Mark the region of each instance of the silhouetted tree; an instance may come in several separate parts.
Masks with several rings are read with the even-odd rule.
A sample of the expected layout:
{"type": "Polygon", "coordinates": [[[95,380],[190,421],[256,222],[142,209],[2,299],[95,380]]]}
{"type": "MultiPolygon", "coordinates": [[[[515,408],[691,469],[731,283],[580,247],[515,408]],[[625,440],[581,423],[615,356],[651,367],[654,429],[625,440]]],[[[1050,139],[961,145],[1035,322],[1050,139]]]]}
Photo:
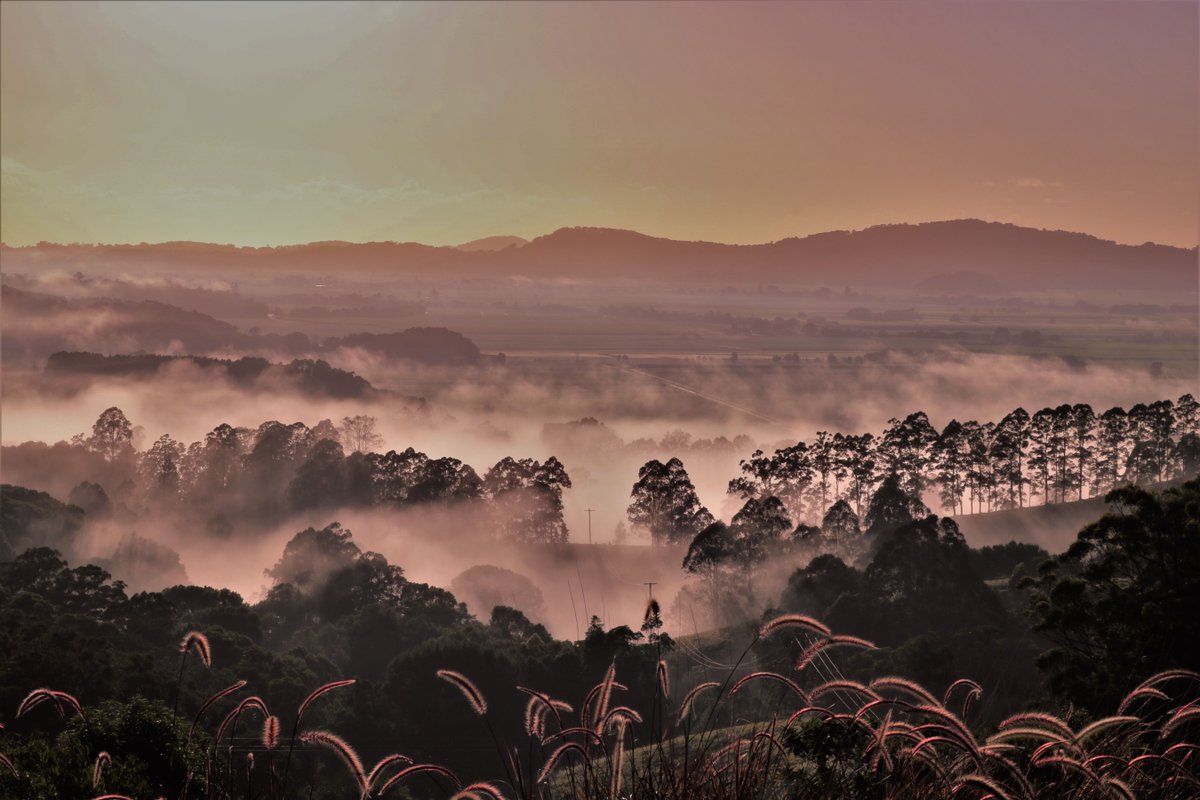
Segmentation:
{"type": "Polygon", "coordinates": [[[632,502],[626,511],[631,523],[650,531],[652,545],[687,542],[714,521],[710,512],[701,504],[694,487],[681,461],[675,457],[664,463],[652,460],[643,465],[631,492],[632,502]]]}
{"type": "Polygon", "coordinates": [[[770,458],[760,450],[755,451],[750,459],[741,461],[740,467],[744,475],[734,479],[729,483],[728,492],[744,500],[772,496],[779,498],[794,518],[805,518],[806,501],[813,475],[813,468],[808,446],[802,441],[793,446],[776,450],[770,458]]]}
{"type": "Polygon", "coordinates": [[[1163,479],[1169,466],[1173,447],[1170,437],[1174,425],[1172,401],[1162,400],[1147,405],[1138,404],[1129,409],[1128,416],[1129,430],[1135,445],[1129,455],[1127,470],[1134,476],[1134,480],[1141,482],[1159,481],[1163,479]]]}
{"type": "Polygon", "coordinates": [[[1109,491],[1117,486],[1123,477],[1124,467],[1128,457],[1128,419],[1125,411],[1119,407],[1114,407],[1099,415],[1096,448],[1096,462],[1093,478],[1093,495],[1109,491]]]}
{"type": "Polygon", "coordinates": [[[900,479],[893,474],[885,478],[871,498],[866,517],[864,521],[867,533],[873,537],[910,523],[927,515],[929,511],[920,500],[906,493],[901,486],[900,479]]]}
{"type": "Polygon", "coordinates": [[[311,450],[307,459],[297,470],[287,489],[290,506],[296,510],[338,506],[345,503],[348,477],[346,462],[341,444],[335,440],[325,439],[318,442],[311,450]]]}
{"type": "Polygon", "coordinates": [[[841,457],[850,481],[849,496],[856,514],[861,515],[866,501],[874,485],[876,479],[877,463],[875,453],[875,439],[872,434],[867,433],[857,436],[849,435],[845,437],[841,457]]]}
{"type": "Polygon", "coordinates": [[[1051,479],[1054,464],[1053,441],[1053,409],[1045,408],[1035,413],[1031,419],[1028,429],[1028,452],[1026,463],[1033,473],[1031,477],[1031,494],[1041,494],[1043,504],[1051,502],[1051,479]]]}
{"type": "Polygon", "coordinates": [[[692,541],[682,563],[682,567],[691,574],[699,575],[706,581],[715,624],[721,625],[721,577],[733,560],[736,546],[733,531],[723,522],[717,521],[712,523],[699,533],[692,541]]]}
{"type": "Polygon", "coordinates": [[[1077,494],[1077,499],[1083,500],[1085,486],[1088,484],[1088,477],[1095,463],[1096,418],[1092,408],[1086,404],[1077,404],[1071,408],[1070,428],[1071,438],[1070,445],[1073,464],[1073,472],[1070,483],[1077,494]]]}
{"type": "Polygon", "coordinates": [[[353,541],[351,532],[342,528],[339,523],[334,522],[322,529],[308,528],[296,534],[285,546],[282,556],[275,566],[265,572],[277,584],[291,584],[302,592],[311,594],[325,582],[329,575],[353,564],[362,553],[353,541]]]}
{"type": "Polygon", "coordinates": [[[827,617],[829,609],[841,596],[862,591],[862,573],[847,565],[834,554],[823,554],[813,559],[806,567],[796,570],[790,577],[782,599],[782,607],[788,611],[807,614],[822,619],[827,617]]]}
{"type": "Polygon", "coordinates": [[[88,448],[100,454],[110,463],[133,453],[133,432],[131,423],[118,407],[110,407],[101,413],[92,428],[92,436],[87,439],[88,448]]]}
{"type": "Polygon", "coordinates": [[[822,521],[821,534],[824,544],[820,552],[832,554],[850,563],[854,563],[864,554],[865,548],[858,516],[845,500],[840,500],[829,509],[822,521]]]}
{"type": "Polygon", "coordinates": [[[1131,687],[1151,674],[1172,667],[1194,668],[1200,661],[1200,634],[1194,610],[1200,593],[1200,529],[1197,524],[1200,501],[1200,481],[1193,480],[1157,494],[1138,487],[1124,487],[1110,492],[1105,498],[1113,510],[1081,531],[1075,543],[1063,554],[1055,558],[1036,580],[1029,581],[1036,589],[1030,601],[1038,629],[1057,644],[1039,663],[1049,674],[1052,689],[1091,711],[1114,706],[1131,687]]]}
{"type": "Polygon", "coordinates": [[[927,469],[931,456],[932,447],[938,436],[924,412],[914,412],[901,421],[892,418],[882,437],[879,447],[881,465],[885,473],[898,476],[903,490],[917,498],[921,497],[928,482],[927,469]]]}
{"type": "Polygon", "coordinates": [[[512,541],[531,543],[565,543],[568,538],[568,530],[563,517],[562,491],[572,485],[564,466],[554,456],[542,463],[532,459],[516,459],[506,457],[492,467],[484,477],[482,484],[483,492],[489,503],[488,511],[499,536],[512,541]]]}
{"type": "Polygon", "coordinates": [[[139,475],[145,489],[157,499],[164,497],[174,497],[181,489],[181,468],[185,453],[185,447],[168,434],[164,434],[142,455],[139,465],[139,475]]]}
{"type": "Polygon", "coordinates": [[[1182,476],[1195,478],[1200,472],[1200,434],[1188,432],[1182,435],[1176,447],[1176,460],[1179,472],[1182,476]]]}
{"type": "Polygon", "coordinates": [[[83,509],[89,516],[94,518],[107,516],[113,508],[110,499],[102,486],[96,483],[85,481],[74,487],[68,496],[68,500],[71,504],[83,509]]]}
{"type": "Polygon", "coordinates": [[[343,417],[339,431],[341,442],[350,453],[371,451],[382,446],[384,442],[383,438],[375,430],[377,422],[375,417],[364,415],[343,417]]]}
{"type": "Polygon", "coordinates": [[[942,431],[932,448],[932,460],[935,479],[940,487],[940,499],[944,508],[952,512],[962,513],[963,484],[969,461],[968,440],[962,424],[955,420],[951,420],[942,431]]]}
{"type": "Polygon", "coordinates": [[[1176,402],[1174,409],[1174,427],[1173,434],[1177,440],[1188,434],[1200,434],[1200,404],[1191,393],[1183,394],[1176,402]]]}
{"type": "Polygon", "coordinates": [[[992,440],[990,455],[997,488],[1000,506],[1006,508],[1021,508],[1025,503],[1024,487],[1027,480],[1024,474],[1024,453],[1028,445],[1028,428],[1030,419],[1028,413],[1022,408],[1018,408],[1004,417],[996,427],[992,440]]]}
{"type": "Polygon", "coordinates": [[[733,517],[729,527],[732,534],[734,547],[733,558],[740,565],[744,576],[748,601],[752,602],[754,595],[753,578],[757,568],[784,542],[783,535],[792,529],[792,524],[783,505],[777,498],[768,497],[761,500],[750,498],[733,517]]]}

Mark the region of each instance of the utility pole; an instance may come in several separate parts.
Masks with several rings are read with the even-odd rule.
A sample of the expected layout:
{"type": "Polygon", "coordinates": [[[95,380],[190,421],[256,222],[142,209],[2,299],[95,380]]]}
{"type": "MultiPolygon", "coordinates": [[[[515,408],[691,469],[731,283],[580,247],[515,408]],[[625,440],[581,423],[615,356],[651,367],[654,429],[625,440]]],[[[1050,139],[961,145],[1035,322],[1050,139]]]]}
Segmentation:
{"type": "Polygon", "coordinates": [[[593,544],[592,543],[592,514],[595,509],[589,508],[586,509],[588,516],[588,537],[589,545],[593,544]]]}
{"type": "Polygon", "coordinates": [[[658,583],[656,582],[645,582],[648,588],[648,601],[653,599],[652,591],[652,587],[658,583]]]}

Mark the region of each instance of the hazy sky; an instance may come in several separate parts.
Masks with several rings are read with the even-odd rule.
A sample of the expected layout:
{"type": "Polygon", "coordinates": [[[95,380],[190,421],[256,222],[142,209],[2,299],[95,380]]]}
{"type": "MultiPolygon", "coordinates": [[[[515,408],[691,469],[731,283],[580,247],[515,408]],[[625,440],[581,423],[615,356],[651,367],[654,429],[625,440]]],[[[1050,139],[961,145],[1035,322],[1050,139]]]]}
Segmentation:
{"type": "Polygon", "coordinates": [[[493,234],[538,235],[569,224],[623,227],[679,238],[753,243],[830,229],[967,216],[1088,232],[1122,241],[1196,245],[1200,203],[1197,2],[568,4],[132,4],[17,2],[0,3],[0,153],[4,159],[0,235],[4,242],[198,240],[266,245],[326,239],[458,242],[493,234]]]}

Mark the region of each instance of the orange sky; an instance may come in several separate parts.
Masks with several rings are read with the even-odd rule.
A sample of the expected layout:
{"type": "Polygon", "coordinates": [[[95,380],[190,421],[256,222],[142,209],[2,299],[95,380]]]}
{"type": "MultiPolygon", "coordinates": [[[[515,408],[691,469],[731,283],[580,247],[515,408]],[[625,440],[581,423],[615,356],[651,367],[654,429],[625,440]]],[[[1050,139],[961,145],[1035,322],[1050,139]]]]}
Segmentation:
{"type": "Polygon", "coordinates": [[[246,244],[395,239],[447,244],[494,234],[538,235],[566,225],[613,225],[676,238],[757,242],[837,228],[967,216],[1083,231],[1126,242],[1196,245],[1200,208],[1197,2],[568,4],[74,4],[5,1],[0,8],[0,154],[3,158],[0,235],[4,242],[200,240],[246,244]]]}

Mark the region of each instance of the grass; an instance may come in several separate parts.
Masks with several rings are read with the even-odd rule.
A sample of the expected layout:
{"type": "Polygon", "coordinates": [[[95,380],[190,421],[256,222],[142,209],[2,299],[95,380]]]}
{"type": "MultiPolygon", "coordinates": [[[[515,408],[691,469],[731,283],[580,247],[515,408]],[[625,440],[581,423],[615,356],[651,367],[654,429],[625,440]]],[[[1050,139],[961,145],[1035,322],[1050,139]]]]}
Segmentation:
{"type": "MultiPolygon", "coordinates": [[[[883,677],[851,690],[796,677],[805,684],[783,716],[726,726],[713,725],[719,705],[734,704],[741,662],[762,637],[793,636],[796,629],[817,637],[829,635],[817,621],[791,615],[767,623],[723,680],[685,714],[678,709],[682,686],[668,699],[658,690],[650,705],[639,712],[622,707],[613,694],[619,678],[613,667],[575,710],[535,691],[527,691],[532,708],[542,703],[541,717],[527,714],[523,731],[495,731],[485,698],[466,676],[441,670],[438,674],[456,687],[494,741],[505,764],[505,776],[463,788],[452,772],[436,764],[415,764],[396,753],[367,771],[351,744],[333,732],[306,728],[302,722],[304,709],[321,696],[353,681],[331,682],[311,693],[295,715],[284,767],[265,755],[282,748],[277,736],[265,746],[263,759],[246,763],[244,783],[235,782],[232,764],[223,769],[224,747],[209,744],[203,773],[188,771],[183,782],[197,798],[277,800],[313,792],[288,783],[292,756],[336,759],[365,798],[385,796],[419,776],[458,800],[615,800],[620,797],[665,800],[768,800],[788,798],[990,798],[997,800],[1079,800],[1140,797],[1185,800],[1198,796],[1200,674],[1183,669],[1163,672],[1133,688],[1112,716],[1080,725],[1037,710],[1012,716],[985,734],[970,728],[969,707],[983,692],[972,681],[957,681],[937,694],[903,679],[883,677]],[[293,751],[296,740],[316,747],[293,751]]],[[[18,717],[46,699],[83,716],[87,711],[64,692],[39,688],[23,704],[18,717]]],[[[121,754],[93,753],[97,788],[108,765],[121,754]]],[[[20,766],[3,757],[0,764],[20,780],[20,766]]],[[[236,685],[217,699],[233,701],[244,686],[236,685]]],[[[254,697],[239,700],[234,712],[253,704],[254,697]]],[[[754,673],[780,681],[787,679],[772,673],[754,673]]]]}

